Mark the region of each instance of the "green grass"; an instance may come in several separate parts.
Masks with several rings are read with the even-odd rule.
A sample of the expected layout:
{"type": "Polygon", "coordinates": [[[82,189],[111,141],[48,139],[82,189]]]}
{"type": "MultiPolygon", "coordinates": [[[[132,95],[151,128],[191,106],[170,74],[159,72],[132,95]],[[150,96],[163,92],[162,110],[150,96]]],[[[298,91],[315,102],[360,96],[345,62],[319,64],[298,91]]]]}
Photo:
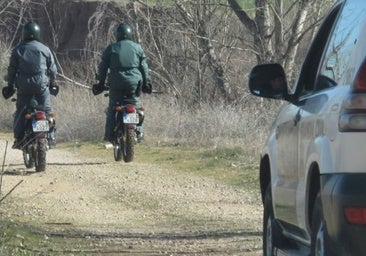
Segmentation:
{"type": "Polygon", "coordinates": [[[45,255],[54,256],[62,254],[63,255],[75,255],[71,253],[77,253],[77,255],[87,255],[87,249],[90,244],[89,240],[82,237],[73,237],[73,238],[47,234],[47,232],[40,230],[35,227],[32,227],[12,222],[0,221],[0,255],[5,256],[18,256],[45,255]]]}
{"type": "Polygon", "coordinates": [[[141,152],[138,154],[143,154],[142,159],[149,162],[181,170],[185,172],[189,172],[193,175],[199,175],[208,176],[216,179],[217,180],[230,185],[236,185],[247,186],[248,184],[252,184],[253,179],[257,179],[257,167],[253,157],[243,149],[238,147],[230,148],[213,148],[187,147],[151,147],[143,146],[138,148],[141,152]]]}

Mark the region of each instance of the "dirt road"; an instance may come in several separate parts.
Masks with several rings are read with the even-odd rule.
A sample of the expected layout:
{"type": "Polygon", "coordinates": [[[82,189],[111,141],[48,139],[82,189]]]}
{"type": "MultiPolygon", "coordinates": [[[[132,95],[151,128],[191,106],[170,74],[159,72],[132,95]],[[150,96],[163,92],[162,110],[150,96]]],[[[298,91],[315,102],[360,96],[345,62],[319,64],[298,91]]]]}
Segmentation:
{"type": "MultiPolygon", "coordinates": [[[[219,183],[212,179],[178,171],[170,168],[136,162],[130,163],[114,162],[112,157],[108,159],[82,157],[76,152],[63,149],[54,149],[48,152],[48,164],[46,172],[40,173],[24,169],[21,151],[9,149],[7,153],[1,191],[3,195],[20,182],[19,186],[1,203],[0,216],[45,230],[45,237],[60,236],[69,236],[86,239],[90,239],[90,248],[83,248],[84,253],[89,251],[93,255],[253,255],[261,255],[261,207],[258,196],[253,196],[243,188],[230,186],[219,183]]],[[[5,141],[0,139],[0,158],[4,155],[5,141]]],[[[74,248],[74,254],[79,249],[74,248]]]]}

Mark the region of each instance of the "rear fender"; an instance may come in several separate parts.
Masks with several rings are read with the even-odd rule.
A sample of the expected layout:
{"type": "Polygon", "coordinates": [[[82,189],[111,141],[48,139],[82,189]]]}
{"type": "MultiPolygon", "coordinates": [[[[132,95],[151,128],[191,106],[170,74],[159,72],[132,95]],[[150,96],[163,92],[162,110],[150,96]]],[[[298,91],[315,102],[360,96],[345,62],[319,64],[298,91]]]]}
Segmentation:
{"type": "Polygon", "coordinates": [[[127,130],[136,130],[136,125],[132,124],[128,124],[127,126],[127,130]]]}
{"type": "Polygon", "coordinates": [[[321,174],[333,171],[334,169],[333,163],[334,163],[331,153],[330,142],[328,138],[324,136],[320,136],[315,139],[309,146],[306,156],[305,156],[307,160],[304,169],[306,171],[306,175],[299,174],[299,178],[304,177],[304,178],[299,180],[297,196],[297,201],[298,217],[300,225],[304,227],[310,234],[311,220],[311,216],[316,194],[320,189],[320,178],[321,174]],[[306,202],[302,201],[305,197],[306,202]]]}
{"type": "MultiPolygon", "coordinates": [[[[262,198],[262,202],[264,202],[264,198],[266,190],[269,184],[271,183],[271,189],[275,188],[274,181],[275,181],[277,176],[278,176],[277,163],[276,141],[274,133],[272,133],[272,134],[268,139],[266,143],[266,145],[262,152],[262,155],[260,163],[260,185],[262,198]]],[[[273,197],[273,192],[272,195],[273,197]]]]}

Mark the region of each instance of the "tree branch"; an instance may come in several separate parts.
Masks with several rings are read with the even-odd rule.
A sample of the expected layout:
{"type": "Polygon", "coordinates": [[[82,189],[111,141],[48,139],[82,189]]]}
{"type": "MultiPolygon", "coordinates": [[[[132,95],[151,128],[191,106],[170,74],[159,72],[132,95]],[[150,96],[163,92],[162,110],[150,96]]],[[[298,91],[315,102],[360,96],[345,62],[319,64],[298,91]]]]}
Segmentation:
{"type": "Polygon", "coordinates": [[[255,23],[254,20],[251,19],[247,13],[247,12],[242,9],[237,0],[228,0],[228,2],[231,8],[239,19],[243,25],[245,25],[247,29],[253,33],[257,33],[257,28],[255,23]]]}

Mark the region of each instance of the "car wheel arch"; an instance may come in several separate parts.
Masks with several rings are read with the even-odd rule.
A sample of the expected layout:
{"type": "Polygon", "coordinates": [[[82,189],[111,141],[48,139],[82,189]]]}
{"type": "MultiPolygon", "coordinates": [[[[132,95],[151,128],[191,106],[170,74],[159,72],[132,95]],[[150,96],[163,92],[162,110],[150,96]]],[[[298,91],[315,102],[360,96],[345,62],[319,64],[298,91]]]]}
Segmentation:
{"type": "Polygon", "coordinates": [[[320,171],[318,163],[315,162],[310,165],[308,174],[307,191],[308,191],[307,196],[307,215],[306,213],[307,219],[307,225],[309,231],[311,228],[312,219],[312,215],[316,198],[320,190],[320,171]]]}
{"type": "Polygon", "coordinates": [[[262,157],[260,163],[260,171],[259,176],[261,193],[262,203],[264,202],[264,201],[266,190],[271,181],[270,162],[269,157],[270,156],[266,155],[262,157]]]}

